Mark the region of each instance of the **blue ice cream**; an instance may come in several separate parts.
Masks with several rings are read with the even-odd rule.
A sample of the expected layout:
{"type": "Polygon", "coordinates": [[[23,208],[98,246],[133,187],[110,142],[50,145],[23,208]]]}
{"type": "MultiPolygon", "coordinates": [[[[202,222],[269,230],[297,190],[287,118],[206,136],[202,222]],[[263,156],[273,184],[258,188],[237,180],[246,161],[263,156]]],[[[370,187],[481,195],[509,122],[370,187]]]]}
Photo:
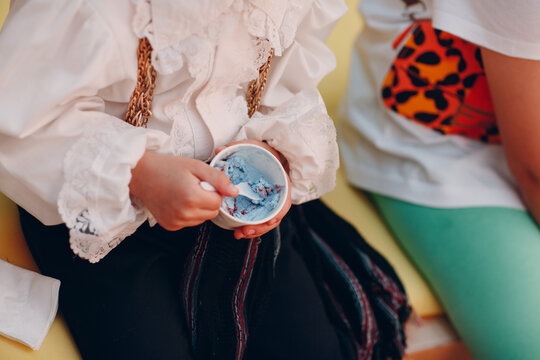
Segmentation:
{"type": "Polygon", "coordinates": [[[282,190],[282,186],[270,183],[259,170],[248,164],[245,158],[235,153],[233,153],[213,166],[224,172],[230,179],[233,184],[236,185],[242,182],[247,182],[253,191],[260,195],[263,200],[252,200],[244,196],[240,195],[236,197],[224,197],[222,204],[222,208],[227,211],[230,215],[243,221],[256,221],[267,217],[278,206],[280,199],[282,190]]]}

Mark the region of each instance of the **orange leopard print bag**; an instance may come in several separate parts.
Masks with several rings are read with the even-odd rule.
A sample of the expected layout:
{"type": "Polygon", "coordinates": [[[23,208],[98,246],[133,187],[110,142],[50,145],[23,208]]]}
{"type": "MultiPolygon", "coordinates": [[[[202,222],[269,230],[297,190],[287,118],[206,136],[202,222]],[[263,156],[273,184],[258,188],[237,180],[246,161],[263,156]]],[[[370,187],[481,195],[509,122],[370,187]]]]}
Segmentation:
{"type": "Polygon", "coordinates": [[[382,98],[386,107],[411,120],[446,135],[455,134],[464,136],[487,143],[501,143],[485,75],[479,47],[451,34],[433,28],[430,20],[420,20],[415,22],[394,42],[394,49],[403,44],[382,85],[382,98]]]}

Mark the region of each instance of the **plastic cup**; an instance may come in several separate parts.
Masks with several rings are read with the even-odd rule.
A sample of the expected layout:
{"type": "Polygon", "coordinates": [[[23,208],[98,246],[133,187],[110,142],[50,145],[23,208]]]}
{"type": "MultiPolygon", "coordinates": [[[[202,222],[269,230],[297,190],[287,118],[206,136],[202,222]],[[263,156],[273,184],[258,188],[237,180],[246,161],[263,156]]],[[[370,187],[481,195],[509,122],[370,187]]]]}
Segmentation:
{"type": "Polygon", "coordinates": [[[278,204],[269,215],[263,218],[251,221],[242,220],[231,215],[221,206],[218,216],[211,221],[219,227],[230,230],[247,225],[255,225],[264,223],[275,217],[279,213],[283,207],[287,198],[289,189],[288,188],[287,175],[280,161],[269,151],[259,146],[252,144],[237,144],[228,147],[216,154],[210,163],[212,167],[219,161],[223,160],[234,153],[243,157],[249,166],[253,167],[260,171],[262,174],[270,183],[278,185],[283,188],[278,204]]]}

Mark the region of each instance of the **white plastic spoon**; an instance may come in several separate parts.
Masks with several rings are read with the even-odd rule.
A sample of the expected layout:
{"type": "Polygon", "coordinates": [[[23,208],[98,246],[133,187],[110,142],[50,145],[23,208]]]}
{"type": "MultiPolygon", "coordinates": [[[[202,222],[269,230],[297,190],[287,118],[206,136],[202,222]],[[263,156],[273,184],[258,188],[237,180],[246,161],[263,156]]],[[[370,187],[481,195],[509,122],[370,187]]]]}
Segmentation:
{"type": "MultiPolygon", "coordinates": [[[[242,182],[234,186],[239,190],[239,195],[245,196],[246,197],[253,201],[258,201],[262,200],[262,198],[258,193],[254,192],[247,182],[242,182]]],[[[203,189],[210,191],[216,191],[216,190],[210,183],[203,181],[199,183],[203,189]]]]}

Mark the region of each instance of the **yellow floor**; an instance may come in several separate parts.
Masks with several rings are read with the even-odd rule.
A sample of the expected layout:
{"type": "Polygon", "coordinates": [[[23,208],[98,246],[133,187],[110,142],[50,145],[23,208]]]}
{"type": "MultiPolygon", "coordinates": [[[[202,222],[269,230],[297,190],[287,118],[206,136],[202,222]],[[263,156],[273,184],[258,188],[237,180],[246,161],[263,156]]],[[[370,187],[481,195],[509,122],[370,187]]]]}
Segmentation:
{"type": "Polygon", "coordinates": [[[9,0],[0,0],[0,30],[4,20],[7,15],[9,8],[9,0]]]}
{"type": "MultiPolygon", "coordinates": [[[[359,191],[348,186],[340,170],[336,189],[322,198],[331,208],[350,222],[361,232],[370,244],[387,257],[403,281],[416,311],[423,316],[442,314],[441,307],[421,277],[404,255],[365,196],[359,191]]],[[[320,89],[326,102],[330,114],[335,115],[338,103],[345,89],[349,62],[350,51],[355,36],[361,28],[361,20],[356,10],[357,0],[346,0],[351,8],[344,18],[340,21],[328,40],[328,44],[337,56],[337,69],[320,83],[320,89]]],[[[10,340],[0,337],[0,359],[20,360],[29,359],[75,360],[80,358],[65,324],[58,316],[40,350],[35,352],[10,340]]],[[[20,232],[14,204],[0,194],[0,258],[28,269],[37,270],[20,232]]],[[[8,8],[9,0],[0,0],[0,26],[8,8]]]]}

